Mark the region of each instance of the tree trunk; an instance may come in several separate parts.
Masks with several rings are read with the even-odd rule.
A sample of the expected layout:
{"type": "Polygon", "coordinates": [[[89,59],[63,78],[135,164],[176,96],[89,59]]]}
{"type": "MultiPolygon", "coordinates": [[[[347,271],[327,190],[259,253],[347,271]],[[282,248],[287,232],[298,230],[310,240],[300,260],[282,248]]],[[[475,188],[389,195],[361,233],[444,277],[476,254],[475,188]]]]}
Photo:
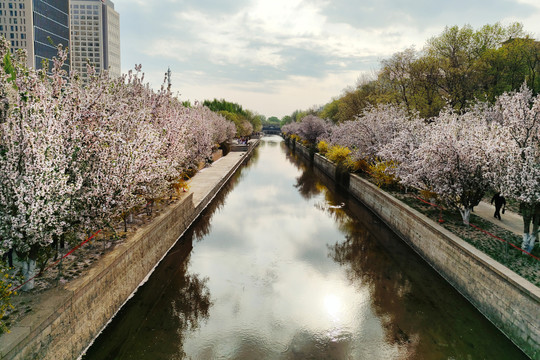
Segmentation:
{"type": "Polygon", "coordinates": [[[35,260],[27,258],[27,259],[22,260],[22,268],[23,282],[24,282],[29,281],[24,285],[22,288],[23,291],[27,291],[33,289],[34,287],[34,281],[33,277],[35,276],[36,262],[35,260]],[[30,279],[32,279],[33,280],[27,281],[30,279]]]}
{"type": "Polygon", "coordinates": [[[464,224],[468,226],[469,224],[471,210],[472,209],[467,207],[463,209],[460,209],[460,211],[463,221],[464,224]]]}

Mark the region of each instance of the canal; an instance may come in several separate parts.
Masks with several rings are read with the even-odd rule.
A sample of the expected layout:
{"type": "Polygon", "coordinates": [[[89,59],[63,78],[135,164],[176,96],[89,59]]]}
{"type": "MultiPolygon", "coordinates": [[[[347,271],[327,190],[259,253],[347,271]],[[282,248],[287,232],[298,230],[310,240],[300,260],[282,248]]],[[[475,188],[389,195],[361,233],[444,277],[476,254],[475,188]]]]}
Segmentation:
{"type": "Polygon", "coordinates": [[[516,347],[367,209],[335,187],[327,178],[290,152],[278,136],[264,138],[249,161],[234,176],[199,219],[191,227],[87,351],[83,359],[526,359],[525,355],[516,347]]]}

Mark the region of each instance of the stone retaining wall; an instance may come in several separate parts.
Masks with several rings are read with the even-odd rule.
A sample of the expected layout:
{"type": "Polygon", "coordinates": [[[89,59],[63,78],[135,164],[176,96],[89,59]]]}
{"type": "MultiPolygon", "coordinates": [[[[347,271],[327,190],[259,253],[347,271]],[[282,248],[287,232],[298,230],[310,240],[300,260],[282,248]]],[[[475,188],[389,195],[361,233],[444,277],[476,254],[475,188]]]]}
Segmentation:
{"type": "Polygon", "coordinates": [[[228,173],[223,175],[218,184],[195,205],[193,193],[188,194],[143,228],[139,230],[130,238],[106,255],[83,276],[71,282],[63,289],[53,289],[47,291],[34,301],[36,313],[32,321],[25,319],[11,329],[11,333],[0,336],[0,359],[76,359],[99,333],[138,287],[148,276],[184,232],[199,215],[249,155],[248,151],[228,173]]]}
{"type": "MultiPolygon", "coordinates": [[[[512,341],[533,359],[540,360],[540,289],[528,281],[483,253],[431,220],[357,175],[350,175],[348,191],[368,207],[389,226],[486,317],[512,341]]],[[[336,165],[318,154],[314,154],[314,165],[335,181],[337,169],[336,165]]],[[[296,151],[308,158],[305,151],[299,150],[303,145],[296,144],[296,151]]]]}
{"type": "Polygon", "coordinates": [[[296,152],[309,159],[310,159],[310,152],[308,148],[299,143],[297,143],[297,145],[296,152]]]}

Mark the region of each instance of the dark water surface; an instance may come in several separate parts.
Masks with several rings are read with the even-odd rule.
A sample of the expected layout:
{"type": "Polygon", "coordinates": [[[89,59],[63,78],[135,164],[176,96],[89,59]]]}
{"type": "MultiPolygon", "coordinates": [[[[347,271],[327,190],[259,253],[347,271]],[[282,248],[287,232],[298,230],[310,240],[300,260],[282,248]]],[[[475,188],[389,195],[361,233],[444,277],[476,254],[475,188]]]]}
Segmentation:
{"type": "Polygon", "coordinates": [[[357,202],[335,189],[331,182],[289,151],[277,136],[264,139],[247,165],[238,172],[203,215],[182,238],[87,352],[85,359],[526,359],[518,349],[370,212],[357,202]]]}

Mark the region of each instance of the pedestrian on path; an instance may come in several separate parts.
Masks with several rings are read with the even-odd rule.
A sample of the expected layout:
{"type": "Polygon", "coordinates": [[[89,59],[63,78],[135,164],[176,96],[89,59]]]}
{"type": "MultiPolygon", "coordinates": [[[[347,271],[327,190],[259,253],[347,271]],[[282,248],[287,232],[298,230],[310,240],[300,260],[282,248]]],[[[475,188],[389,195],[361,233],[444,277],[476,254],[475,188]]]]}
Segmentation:
{"type": "Polygon", "coordinates": [[[495,203],[495,210],[494,217],[500,220],[501,220],[501,216],[500,212],[501,208],[503,208],[502,212],[504,213],[505,212],[505,208],[506,202],[504,197],[499,194],[501,193],[497,191],[491,200],[491,204],[495,203]]]}

